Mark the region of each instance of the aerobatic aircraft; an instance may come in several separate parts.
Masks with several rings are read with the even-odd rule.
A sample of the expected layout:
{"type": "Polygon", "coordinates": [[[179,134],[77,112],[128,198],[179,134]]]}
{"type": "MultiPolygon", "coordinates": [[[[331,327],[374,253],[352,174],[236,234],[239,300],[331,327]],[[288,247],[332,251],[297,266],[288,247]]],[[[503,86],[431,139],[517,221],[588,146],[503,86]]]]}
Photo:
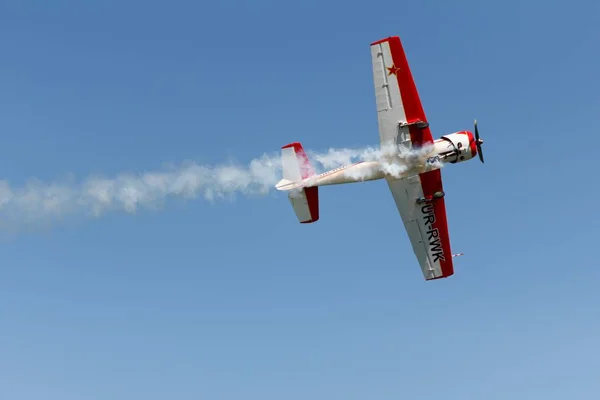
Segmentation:
{"type": "Polygon", "coordinates": [[[319,219],[318,187],[321,186],[386,179],[425,279],[430,280],[449,277],[454,274],[453,258],[463,253],[452,255],[451,250],[440,167],[445,165],[459,163],[472,159],[477,155],[484,162],[476,120],[473,132],[463,131],[447,134],[436,140],[432,136],[400,38],[395,36],[371,43],[371,53],[380,142],[382,157],[376,160],[364,160],[319,174],[315,173],[300,143],[295,142],[282,147],[282,180],[275,185],[278,190],[287,191],[290,202],[300,223],[313,223],[319,219]],[[396,164],[403,168],[389,168],[396,164]]]}

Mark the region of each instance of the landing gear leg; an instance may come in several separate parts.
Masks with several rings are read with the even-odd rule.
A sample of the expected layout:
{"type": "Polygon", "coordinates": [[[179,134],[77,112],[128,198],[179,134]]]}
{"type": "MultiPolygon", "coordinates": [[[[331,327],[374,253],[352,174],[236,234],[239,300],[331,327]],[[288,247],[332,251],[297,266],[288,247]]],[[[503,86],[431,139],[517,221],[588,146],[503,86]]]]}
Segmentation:
{"type": "Polygon", "coordinates": [[[443,198],[445,195],[446,194],[442,191],[436,191],[438,192],[434,192],[432,196],[426,198],[424,197],[419,198],[416,200],[417,204],[428,203],[430,203],[434,201],[435,200],[443,198]]]}

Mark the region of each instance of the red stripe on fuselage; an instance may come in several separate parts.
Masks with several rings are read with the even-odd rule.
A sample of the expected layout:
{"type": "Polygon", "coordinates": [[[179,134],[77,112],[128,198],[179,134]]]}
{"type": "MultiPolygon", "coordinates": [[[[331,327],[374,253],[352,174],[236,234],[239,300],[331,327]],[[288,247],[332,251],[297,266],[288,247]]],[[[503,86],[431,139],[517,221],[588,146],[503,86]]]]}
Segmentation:
{"type": "MultiPolygon", "coordinates": [[[[396,68],[396,76],[406,117],[408,123],[419,121],[427,122],[425,113],[401,42],[397,35],[374,43],[379,44],[387,41],[389,45],[393,63],[396,68]]],[[[454,272],[449,237],[444,198],[434,200],[435,227],[439,231],[441,238],[441,243],[445,259],[440,261],[443,277],[451,276],[454,272]]],[[[429,172],[420,174],[421,185],[425,198],[429,197],[438,191],[443,191],[442,179],[440,170],[434,170],[429,172]]],[[[413,146],[418,147],[434,142],[429,127],[422,129],[412,125],[409,130],[413,146]]]]}

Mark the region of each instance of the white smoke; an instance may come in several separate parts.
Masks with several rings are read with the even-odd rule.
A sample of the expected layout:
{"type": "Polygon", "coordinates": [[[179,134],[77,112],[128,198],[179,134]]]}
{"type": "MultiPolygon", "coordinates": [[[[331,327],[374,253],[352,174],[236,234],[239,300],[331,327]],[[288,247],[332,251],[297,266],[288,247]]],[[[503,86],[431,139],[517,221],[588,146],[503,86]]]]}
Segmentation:
{"type": "MultiPolygon", "coordinates": [[[[405,148],[399,148],[393,144],[379,147],[378,148],[368,147],[361,149],[331,149],[326,153],[311,153],[308,158],[317,162],[326,169],[331,169],[350,164],[357,161],[377,161],[378,163],[370,168],[352,169],[343,172],[347,176],[356,179],[363,179],[374,174],[376,172],[381,171],[393,177],[400,178],[410,169],[424,164],[431,152],[433,148],[432,146],[424,146],[420,148],[412,150],[405,148]]],[[[434,162],[430,167],[441,168],[443,163],[438,162],[434,162]]]]}
{"type": "MultiPolygon", "coordinates": [[[[21,186],[13,187],[6,181],[0,180],[0,225],[43,222],[60,219],[70,215],[97,217],[111,211],[122,211],[133,213],[141,209],[153,210],[162,206],[170,198],[194,199],[201,198],[211,201],[230,198],[235,195],[252,196],[268,194],[281,178],[281,155],[277,153],[256,158],[244,165],[233,163],[211,166],[188,162],[176,167],[138,174],[123,173],[111,178],[91,176],[80,182],[73,181],[44,183],[34,179],[21,186]]],[[[423,150],[401,154],[394,153],[392,158],[386,149],[363,148],[359,149],[329,149],[326,153],[308,152],[309,159],[317,173],[361,160],[370,161],[381,161],[382,168],[388,168],[390,172],[406,169],[405,165],[411,162],[411,158],[422,158],[423,150]]]]}

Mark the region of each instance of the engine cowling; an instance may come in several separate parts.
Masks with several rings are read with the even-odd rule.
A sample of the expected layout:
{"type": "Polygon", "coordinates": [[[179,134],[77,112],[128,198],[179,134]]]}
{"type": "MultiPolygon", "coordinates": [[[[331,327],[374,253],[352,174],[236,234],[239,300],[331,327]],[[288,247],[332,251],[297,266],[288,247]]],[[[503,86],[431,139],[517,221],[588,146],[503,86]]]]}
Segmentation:
{"type": "Polygon", "coordinates": [[[435,151],[444,163],[456,163],[466,161],[476,156],[477,154],[477,148],[473,133],[466,131],[461,131],[446,135],[435,141],[435,151]]]}

